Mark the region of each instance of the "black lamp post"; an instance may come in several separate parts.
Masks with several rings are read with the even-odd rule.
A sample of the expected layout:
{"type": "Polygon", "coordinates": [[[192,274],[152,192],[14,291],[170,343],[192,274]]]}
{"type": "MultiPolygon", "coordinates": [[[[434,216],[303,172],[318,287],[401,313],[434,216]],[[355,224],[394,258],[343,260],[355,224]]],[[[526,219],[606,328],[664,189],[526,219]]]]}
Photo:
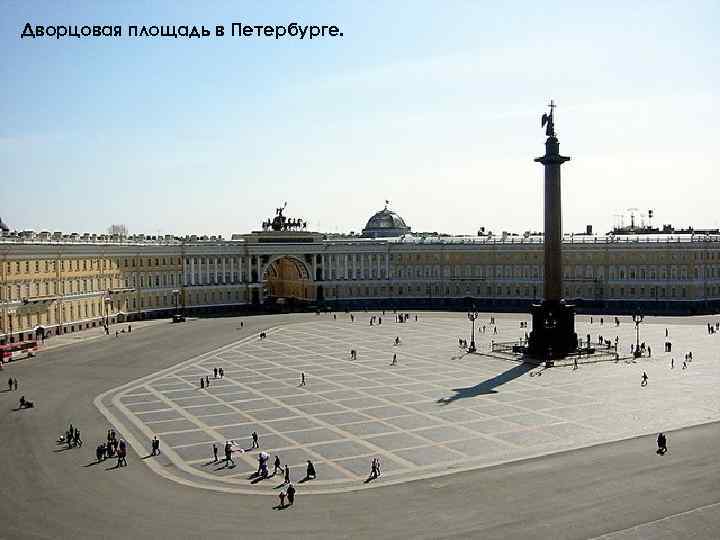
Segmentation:
{"type": "Polygon", "coordinates": [[[474,339],[475,331],[475,322],[479,315],[478,311],[473,306],[473,311],[467,313],[468,320],[470,320],[472,324],[472,329],[470,345],[467,352],[472,353],[476,352],[476,347],[474,339]]]}
{"type": "Polygon", "coordinates": [[[641,355],[639,337],[639,326],[645,316],[639,313],[637,313],[632,316],[632,319],[636,326],[636,345],[634,355],[635,358],[639,358],[641,355]]]}

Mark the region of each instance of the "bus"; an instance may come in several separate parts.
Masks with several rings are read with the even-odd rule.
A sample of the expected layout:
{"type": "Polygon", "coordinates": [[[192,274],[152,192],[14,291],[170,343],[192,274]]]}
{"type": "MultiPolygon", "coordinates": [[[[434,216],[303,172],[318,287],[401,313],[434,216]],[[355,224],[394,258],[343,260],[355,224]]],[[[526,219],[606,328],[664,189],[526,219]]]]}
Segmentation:
{"type": "Polygon", "coordinates": [[[23,341],[23,342],[0,345],[0,364],[24,358],[34,357],[37,351],[38,343],[34,341],[23,341]]]}

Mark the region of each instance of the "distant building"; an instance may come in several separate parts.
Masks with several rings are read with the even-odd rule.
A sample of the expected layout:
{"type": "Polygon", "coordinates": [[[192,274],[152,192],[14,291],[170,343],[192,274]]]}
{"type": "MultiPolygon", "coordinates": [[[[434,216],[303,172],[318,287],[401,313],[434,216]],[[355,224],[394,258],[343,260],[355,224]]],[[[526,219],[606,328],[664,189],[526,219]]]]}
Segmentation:
{"type": "MultiPolygon", "coordinates": [[[[127,237],[105,234],[20,231],[4,232],[0,237],[0,343],[75,331],[108,323],[171,315],[178,305],[187,314],[254,311],[301,304],[338,309],[378,308],[383,309],[466,309],[523,311],[543,297],[543,236],[537,233],[458,236],[413,234],[402,218],[386,207],[369,218],[362,236],[330,235],[303,230],[259,231],[234,235],[230,241],[219,236],[191,235],[182,237],[135,234],[127,237]]],[[[641,310],[645,313],[717,313],[720,309],[720,233],[688,229],[649,233],[645,230],[604,235],[565,235],[563,241],[563,296],[580,308],[617,313],[641,310]]]]}

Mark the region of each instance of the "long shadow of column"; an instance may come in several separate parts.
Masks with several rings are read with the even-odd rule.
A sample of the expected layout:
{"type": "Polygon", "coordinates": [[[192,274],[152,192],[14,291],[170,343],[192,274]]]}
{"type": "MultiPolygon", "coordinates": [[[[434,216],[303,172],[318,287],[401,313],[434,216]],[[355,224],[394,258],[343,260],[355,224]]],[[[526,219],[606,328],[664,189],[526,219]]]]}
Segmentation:
{"type": "Polygon", "coordinates": [[[495,388],[519,377],[537,367],[535,364],[527,363],[522,363],[492,378],[471,387],[455,388],[452,390],[456,393],[449,397],[437,399],[438,404],[447,405],[461,399],[474,397],[480,395],[493,394],[498,392],[495,388]]]}

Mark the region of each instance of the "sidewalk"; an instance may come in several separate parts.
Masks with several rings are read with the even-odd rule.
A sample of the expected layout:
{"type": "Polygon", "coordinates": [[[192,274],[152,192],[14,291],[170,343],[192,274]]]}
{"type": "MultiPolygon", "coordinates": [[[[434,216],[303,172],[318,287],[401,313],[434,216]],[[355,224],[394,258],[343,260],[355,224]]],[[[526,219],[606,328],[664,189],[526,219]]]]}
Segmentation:
{"type": "MultiPolygon", "coordinates": [[[[72,344],[84,342],[107,336],[104,327],[100,326],[82,331],[49,337],[44,343],[39,343],[37,352],[41,352],[72,344]]],[[[113,337],[116,331],[122,332],[123,329],[127,334],[128,325],[132,326],[132,332],[161,324],[169,324],[172,319],[166,318],[143,321],[135,321],[128,323],[117,323],[110,326],[110,335],[106,337],[113,337]]]]}

